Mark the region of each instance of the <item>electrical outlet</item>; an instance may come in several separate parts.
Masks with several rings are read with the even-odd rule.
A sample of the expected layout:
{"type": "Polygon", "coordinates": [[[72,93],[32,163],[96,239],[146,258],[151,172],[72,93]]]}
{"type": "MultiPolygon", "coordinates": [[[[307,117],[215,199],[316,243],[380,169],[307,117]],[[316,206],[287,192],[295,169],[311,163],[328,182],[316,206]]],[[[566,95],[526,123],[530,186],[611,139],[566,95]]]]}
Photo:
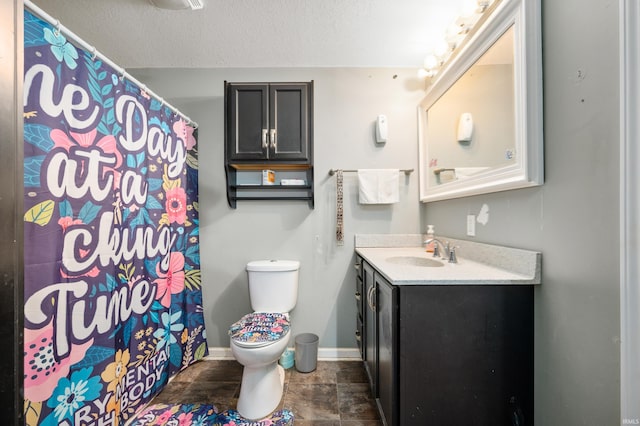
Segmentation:
{"type": "Polygon", "coordinates": [[[474,215],[467,215],[467,236],[475,236],[476,234],[476,227],[475,225],[476,221],[476,216],[474,215]]]}

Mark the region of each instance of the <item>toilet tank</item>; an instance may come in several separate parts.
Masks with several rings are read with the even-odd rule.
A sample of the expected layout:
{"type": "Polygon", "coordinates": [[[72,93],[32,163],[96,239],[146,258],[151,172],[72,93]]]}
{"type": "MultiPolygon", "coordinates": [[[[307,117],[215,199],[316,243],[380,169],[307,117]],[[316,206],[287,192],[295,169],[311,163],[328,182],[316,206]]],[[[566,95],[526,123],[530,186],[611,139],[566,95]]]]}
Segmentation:
{"type": "Polygon", "coordinates": [[[249,284],[249,292],[252,309],[256,312],[290,312],[295,306],[297,301],[298,285],[298,280],[300,261],[284,260],[259,260],[250,262],[246,266],[249,284]]]}

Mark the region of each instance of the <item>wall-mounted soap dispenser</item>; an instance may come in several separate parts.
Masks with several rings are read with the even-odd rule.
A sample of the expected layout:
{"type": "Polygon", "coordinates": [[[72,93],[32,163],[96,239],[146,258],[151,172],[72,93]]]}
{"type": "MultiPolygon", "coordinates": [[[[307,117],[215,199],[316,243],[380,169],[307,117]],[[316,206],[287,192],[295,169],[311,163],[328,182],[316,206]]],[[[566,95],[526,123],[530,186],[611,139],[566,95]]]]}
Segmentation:
{"type": "Polygon", "coordinates": [[[458,142],[471,142],[473,135],[473,118],[471,113],[467,112],[461,114],[458,125],[457,138],[458,142]]]}
{"type": "Polygon", "coordinates": [[[376,143],[385,143],[387,140],[388,128],[387,117],[382,114],[377,116],[375,128],[376,128],[376,143]]]}

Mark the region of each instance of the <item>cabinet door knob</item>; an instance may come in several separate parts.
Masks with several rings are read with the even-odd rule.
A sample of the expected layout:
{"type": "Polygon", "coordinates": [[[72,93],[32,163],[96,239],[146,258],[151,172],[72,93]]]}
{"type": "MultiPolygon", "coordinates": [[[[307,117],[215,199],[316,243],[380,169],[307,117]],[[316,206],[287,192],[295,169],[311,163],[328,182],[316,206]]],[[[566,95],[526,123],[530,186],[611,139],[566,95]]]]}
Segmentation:
{"type": "Polygon", "coordinates": [[[262,147],[263,149],[267,149],[268,147],[268,143],[267,138],[268,130],[265,128],[263,128],[262,131],[262,147]]]}
{"type": "Polygon", "coordinates": [[[277,147],[276,134],[276,129],[271,129],[271,133],[270,137],[271,141],[271,148],[274,149],[277,147]]]}

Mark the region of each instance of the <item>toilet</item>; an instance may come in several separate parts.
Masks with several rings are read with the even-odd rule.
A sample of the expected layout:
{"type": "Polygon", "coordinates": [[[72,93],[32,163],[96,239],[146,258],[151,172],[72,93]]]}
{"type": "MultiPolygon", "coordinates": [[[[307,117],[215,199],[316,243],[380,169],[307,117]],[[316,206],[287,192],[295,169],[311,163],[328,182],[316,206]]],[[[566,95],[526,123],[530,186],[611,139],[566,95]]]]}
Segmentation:
{"type": "Polygon", "coordinates": [[[276,409],[282,397],[284,382],[284,370],[277,362],[286,349],[290,340],[289,312],[295,307],[297,301],[298,281],[300,262],[288,260],[259,260],[250,262],[246,266],[248,277],[251,306],[254,312],[244,316],[229,328],[231,351],[237,361],[244,366],[239,398],[237,404],[237,411],[245,418],[254,420],[265,417],[276,409]]]}

